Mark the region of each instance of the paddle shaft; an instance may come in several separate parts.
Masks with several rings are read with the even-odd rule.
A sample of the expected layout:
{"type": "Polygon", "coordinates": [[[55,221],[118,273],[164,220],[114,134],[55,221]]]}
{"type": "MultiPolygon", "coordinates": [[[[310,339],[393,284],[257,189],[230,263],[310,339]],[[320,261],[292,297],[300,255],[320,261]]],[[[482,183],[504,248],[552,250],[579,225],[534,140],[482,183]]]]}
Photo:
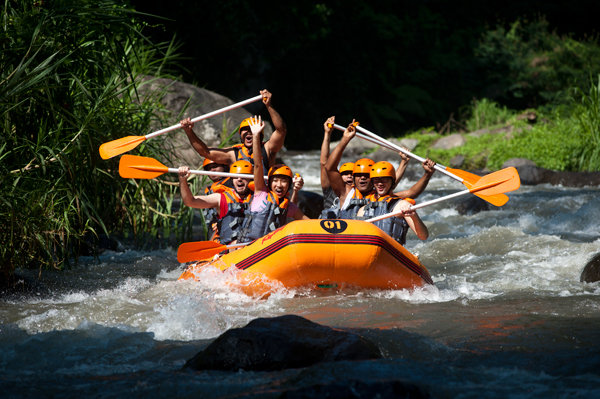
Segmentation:
{"type": "MultiPolygon", "coordinates": [[[[425,162],[425,158],[423,158],[391,142],[360,126],[357,126],[356,129],[361,132],[373,138],[375,138],[388,145],[388,147],[394,149],[403,153],[417,160],[422,163],[425,162]]],[[[450,177],[462,183],[464,182],[464,179],[448,171],[446,167],[442,165],[435,163],[437,164],[433,167],[440,172],[445,174],[450,177]]]]}
{"type": "MultiPolygon", "coordinates": [[[[242,101],[220,109],[211,112],[191,119],[191,122],[194,123],[220,114],[243,106],[257,101],[262,99],[262,95],[259,95],[243,101],[242,101]]],[[[166,133],[177,129],[181,128],[181,124],[178,123],[169,127],[162,129],[144,136],[147,139],[149,139],[166,133]]]]}
{"type": "MultiPolygon", "coordinates": [[[[421,203],[417,205],[411,205],[409,208],[410,211],[416,210],[427,206],[435,204],[457,197],[471,193],[473,193],[487,189],[504,183],[503,181],[496,181],[481,185],[471,189],[468,189],[451,194],[435,199],[421,203]]],[[[397,211],[371,218],[366,220],[368,222],[373,222],[381,220],[402,214],[405,211],[397,211]]]]}
{"type": "MultiPolygon", "coordinates": [[[[210,171],[196,170],[188,170],[191,174],[215,176],[232,177],[246,178],[253,179],[255,175],[249,174],[243,174],[223,172],[210,171]]],[[[145,165],[147,166],[143,166],[143,170],[150,171],[175,173],[179,173],[179,168],[163,168],[156,166],[145,165]]]]}

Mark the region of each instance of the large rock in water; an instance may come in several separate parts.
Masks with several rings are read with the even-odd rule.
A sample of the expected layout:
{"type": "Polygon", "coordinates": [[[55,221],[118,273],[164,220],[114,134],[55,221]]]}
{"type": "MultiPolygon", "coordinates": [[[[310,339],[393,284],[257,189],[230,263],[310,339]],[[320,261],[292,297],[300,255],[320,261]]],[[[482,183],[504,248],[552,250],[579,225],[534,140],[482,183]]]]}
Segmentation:
{"type": "Polygon", "coordinates": [[[539,167],[533,162],[529,160],[521,158],[512,158],[505,162],[501,167],[504,168],[512,166],[516,168],[520,177],[521,183],[525,185],[534,185],[548,183],[554,185],[561,185],[567,187],[575,187],[596,186],[600,185],[600,172],[570,172],[554,171],[539,167]]]}
{"type": "MultiPolygon", "coordinates": [[[[153,129],[157,130],[177,124],[180,120],[187,117],[194,118],[223,108],[246,99],[244,98],[234,101],[222,95],[190,84],[163,78],[154,78],[148,77],[143,85],[139,89],[140,95],[157,95],[154,93],[164,93],[161,99],[161,103],[167,111],[168,126],[154,126],[153,129]]],[[[218,146],[224,137],[238,128],[241,121],[246,118],[252,116],[251,112],[258,113],[264,110],[263,102],[258,101],[243,108],[237,108],[195,123],[194,132],[209,146],[218,146]]],[[[168,133],[169,139],[164,143],[173,146],[174,158],[195,169],[202,165],[203,160],[200,156],[191,146],[185,134],[182,129],[168,133]]],[[[266,138],[270,137],[273,130],[268,120],[264,130],[266,138]]],[[[260,95],[258,87],[256,92],[249,94],[248,98],[260,95]]],[[[276,107],[276,93],[273,94],[273,101],[276,107]]]]}
{"type": "Polygon", "coordinates": [[[186,363],[184,367],[200,370],[215,370],[236,371],[240,369],[259,371],[268,371],[306,367],[321,362],[345,360],[361,360],[378,359],[382,357],[378,348],[371,342],[355,334],[337,330],[315,323],[296,315],[286,315],[273,318],[261,318],[253,320],[245,327],[228,330],[186,363]]]}
{"type": "Polygon", "coordinates": [[[585,266],[580,277],[580,281],[590,283],[600,281],[600,253],[597,253],[585,266]]]}

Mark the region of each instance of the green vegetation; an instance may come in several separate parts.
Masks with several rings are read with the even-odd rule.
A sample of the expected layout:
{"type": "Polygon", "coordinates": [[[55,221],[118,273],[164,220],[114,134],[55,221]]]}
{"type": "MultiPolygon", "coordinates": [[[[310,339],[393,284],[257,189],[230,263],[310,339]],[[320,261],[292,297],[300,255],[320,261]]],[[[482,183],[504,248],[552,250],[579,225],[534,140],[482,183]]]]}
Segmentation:
{"type": "Polygon", "coordinates": [[[434,132],[414,132],[405,137],[418,138],[419,144],[415,151],[419,153],[427,153],[429,157],[443,164],[448,164],[455,155],[465,156],[464,168],[474,170],[483,169],[496,170],[501,168],[503,163],[511,158],[526,158],[534,161],[538,166],[553,170],[568,171],[600,171],[600,76],[597,83],[591,82],[587,93],[581,88],[574,89],[576,96],[571,96],[569,100],[558,106],[536,110],[537,122],[531,125],[516,113],[488,100],[484,100],[474,103],[470,112],[471,116],[465,123],[469,131],[487,129],[488,134],[474,135],[464,132],[466,145],[448,150],[438,150],[429,148],[434,142],[443,136],[434,132]]]}
{"type": "MultiPolygon", "coordinates": [[[[136,14],[116,1],[64,0],[37,2],[22,0],[5,2],[0,17],[0,119],[2,140],[0,147],[0,280],[6,281],[16,267],[61,267],[82,252],[89,252],[100,234],[129,231],[141,239],[144,232],[153,236],[188,233],[190,228],[191,211],[174,212],[172,197],[176,187],[156,181],[127,181],[117,175],[118,158],[103,162],[98,155],[99,144],[126,135],[147,134],[152,124],[161,124],[160,93],[142,97],[140,89],[151,81],[146,76],[169,77],[168,65],[176,58],[173,43],[152,44],[142,32],[148,27],[136,20],[136,14]]],[[[159,140],[140,146],[139,152],[167,161],[168,157],[159,140]]]]}

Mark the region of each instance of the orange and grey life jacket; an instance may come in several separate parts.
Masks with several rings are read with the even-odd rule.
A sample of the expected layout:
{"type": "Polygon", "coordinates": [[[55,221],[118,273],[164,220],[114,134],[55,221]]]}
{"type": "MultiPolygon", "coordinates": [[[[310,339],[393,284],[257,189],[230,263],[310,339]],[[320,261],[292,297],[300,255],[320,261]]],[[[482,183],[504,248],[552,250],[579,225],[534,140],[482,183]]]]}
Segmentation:
{"type": "MultiPolygon", "coordinates": [[[[254,161],[251,153],[245,145],[241,144],[237,144],[233,146],[236,161],[239,160],[245,160],[249,162],[254,166],[254,161]]],[[[263,165],[264,171],[267,173],[270,167],[269,159],[263,142],[261,146],[263,165]]]]}
{"type": "MultiPolygon", "coordinates": [[[[368,201],[365,199],[358,189],[353,188],[352,195],[348,205],[345,209],[339,209],[339,219],[358,219],[357,216],[358,211],[362,206],[366,205],[368,201]]],[[[344,205],[341,203],[340,208],[344,205]]]]}
{"type": "Polygon", "coordinates": [[[290,203],[288,198],[279,199],[273,192],[269,192],[267,198],[267,206],[262,210],[257,212],[249,211],[245,219],[241,237],[238,241],[242,243],[253,241],[286,224],[287,213],[289,204],[290,203]]]}
{"type": "Polygon", "coordinates": [[[252,195],[248,194],[245,198],[241,198],[234,190],[230,189],[222,192],[228,204],[228,211],[217,223],[220,241],[223,244],[228,244],[239,238],[242,228],[252,195]]]}
{"type": "MultiPolygon", "coordinates": [[[[375,194],[371,194],[366,197],[367,203],[364,208],[364,213],[363,217],[366,219],[386,214],[392,211],[394,207],[402,198],[394,195],[387,195],[377,198],[375,194]]],[[[404,245],[406,241],[406,236],[408,229],[408,225],[404,217],[390,217],[372,223],[392,237],[401,244],[404,245]]]]}
{"type": "MultiPolygon", "coordinates": [[[[217,223],[219,219],[219,211],[214,208],[210,208],[206,209],[203,209],[202,212],[205,222],[208,227],[208,232],[209,238],[215,229],[212,227],[217,227],[217,223]]],[[[208,195],[219,192],[222,192],[225,186],[222,184],[226,179],[230,180],[232,179],[226,178],[213,183],[209,186],[205,187],[204,195],[208,195]]],[[[210,238],[212,240],[219,241],[219,237],[218,233],[210,238]]]]}

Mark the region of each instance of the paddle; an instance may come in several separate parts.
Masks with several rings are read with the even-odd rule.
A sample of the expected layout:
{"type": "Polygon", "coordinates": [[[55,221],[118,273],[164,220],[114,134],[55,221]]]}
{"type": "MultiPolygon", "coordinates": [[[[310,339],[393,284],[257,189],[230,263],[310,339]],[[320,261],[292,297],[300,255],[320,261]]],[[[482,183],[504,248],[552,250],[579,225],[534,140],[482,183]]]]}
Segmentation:
{"type": "MultiPolygon", "coordinates": [[[[120,158],[119,167],[119,173],[122,178],[151,179],[157,177],[165,173],[178,173],[178,168],[169,168],[153,158],[125,154],[120,158]]],[[[243,174],[223,172],[195,170],[190,170],[191,175],[192,174],[218,176],[235,177],[248,178],[252,179],[255,177],[251,174],[243,174]]]]}
{"type": "MultiPolygon", "coordinates": [[[[509,167],[482,177],[472,188],[409,207],[412,211],[453,198],[470,193],[478,193],[490,196],[512,191],[518,189],[520,185],[520,179],[517,171],[514,167],[509,167]]],[[[230,245],[219,244],[213,241],[199,241],[197,242],[190,242],[181,244],[178,249],[177,257],[178,261],[182,263],[207,259],[227,249],[243,247],[251,243],[242,243],[230,245]]],[[[402,214],[403,211],[390,213],[369,219],[365,222],[373,222],[402,214]]]]}
{"type": "MultiPolygon", "coordinates": [[[[409,151],[357,125],[357,136],[363,139],[379,145],[394,151],[399,151],[423,163],[425,159],[412,153],[409,151]],[[358,132],[364,132],[364,135],[358,132]]],[[[481,177],[472,173],[458,169],[453,169],[436,163],[435,169],[460,182],[470,189],[481,177]]],[[[508,201],[508,197],[503,194],[498,194],[487,196],[477,193],[474,194],[496,206],[502,206],[508,201]]],[[[339,130],[346,130],[343,126],[334,123],[334,127],[339,130]]]]}
{"type": "Polygon", "coordinates": [[[199,241],[197,242],[190,242],[181,244],[178,249],[177,256],[177,260],[182,263],[201,260],[210,258],[219,253],[228,249],[239,248],[247,245],[251,243],[245,243],[226,245],[211,241],[199,241]]]}
{"type": "MultiPolygon", "coordinates": [[[[126,152],[138,146],[142,142],[146,140],[166,133],[181,128],[180,123],[143,136],[128,136],[102,144],[99,149],[100,155],[102,159],[108,159],[126,152]]],[[[191,119],[191,122],[194,123],[211,117],[243,106],[262,99],[262,94],[243,101],[242,101],[209,113],[191,119]]]]}
{"type": "MultiPolygon", "coordinates": [[[[478,182],[472,187],[468,189],[419,204],[410,206],[409,210],[415,210],[444,201],[453,198],[470,193],[479,194],[484,198],[488,196],[492,196],[516,190],[520,187],[520,179],[517,170],[513,167],[509,167],[496,172],[491,173],[480,178],[478,182]]],[[[405,211],[397,211],[365,220],[368,222],[373,222],[402,214],[405,211]]]]}

